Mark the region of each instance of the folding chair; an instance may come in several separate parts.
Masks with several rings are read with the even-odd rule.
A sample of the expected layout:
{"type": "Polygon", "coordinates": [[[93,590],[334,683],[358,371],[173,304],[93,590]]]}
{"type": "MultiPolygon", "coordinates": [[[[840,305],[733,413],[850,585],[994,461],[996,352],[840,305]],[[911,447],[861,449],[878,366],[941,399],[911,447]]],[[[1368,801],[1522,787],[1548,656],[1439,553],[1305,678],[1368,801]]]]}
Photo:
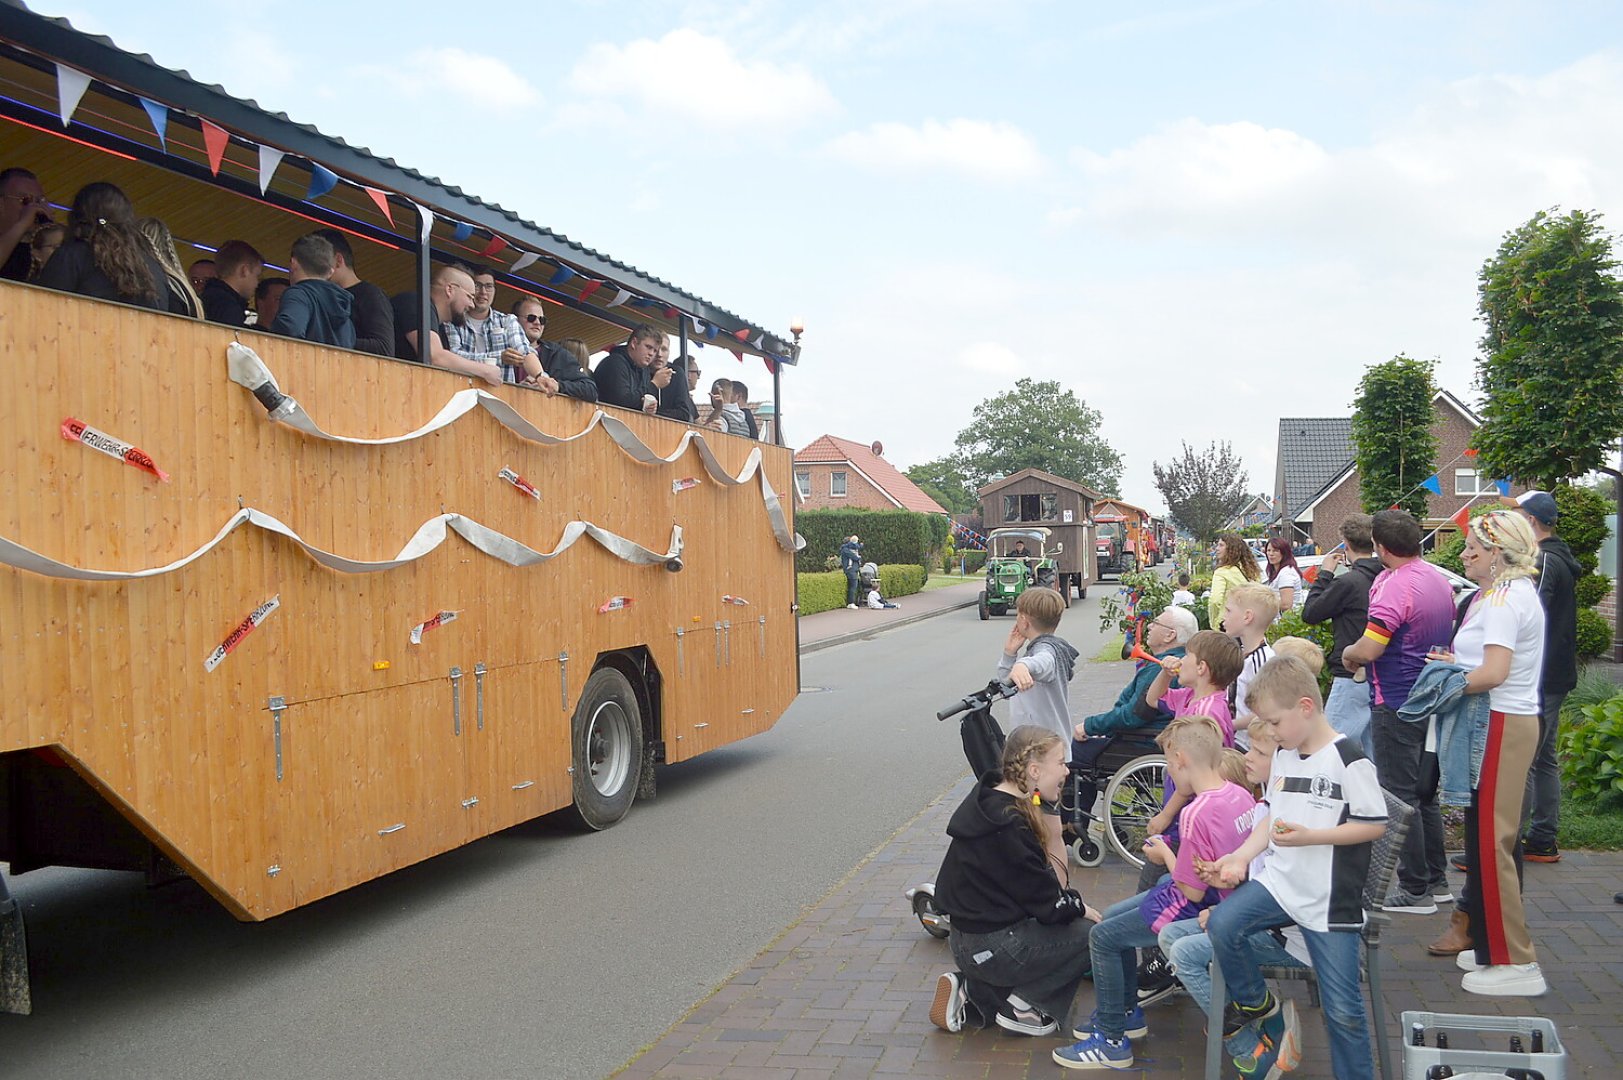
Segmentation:
{"type": "MultiPolygon", "coordinates": [[[[1374,1030],[1377,1047],[1377,1064],[1382,1080],[1390,1080],[1387,1025],[1382,1010],[1383,996],[1379,966],[1381,930],[1391,917],[1385,913],[1383,904],[1395,885],[1398,864],[1414,812],[1413,808],[1383,788],[1387,817],[1386,831],[1373,842],[1370,863],[1363,894],[1366,919],[1361,934],[1364,947],[1363,973],[1370,986],[1369,1021],[1374,1030]]],[[[1224,1055],[1222,1028],[1226,994],[1222,971],[1214,956],[1210,969],[1212,991],[1208,1015],[1205,1077],[1209,1080],[1221,1080],[1224,1055]]],[[[1311,968],[1277,967],[1264,966],[1261,971],[1265,978],[1308,981],[1310,999],[1315,1006],[1319,1004],[1316,977],[1311,968]]]]}

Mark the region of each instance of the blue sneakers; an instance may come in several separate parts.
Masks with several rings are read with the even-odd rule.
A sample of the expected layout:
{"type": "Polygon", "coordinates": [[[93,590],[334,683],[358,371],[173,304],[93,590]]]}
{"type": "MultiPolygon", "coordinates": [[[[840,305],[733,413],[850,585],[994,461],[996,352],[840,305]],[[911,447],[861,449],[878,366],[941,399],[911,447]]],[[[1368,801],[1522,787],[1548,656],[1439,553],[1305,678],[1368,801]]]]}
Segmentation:
{"type": "MultiPolygon", "coordinates": [[[[1144,1012],[1141,1007],[1135,1007],[1125,1013],[1123,1031],[1127,1038],[1139,1038],[1147,1036],[1149,1032],[1144,1012]]],[[[1099,1014],[1096,1008],[1091,1014],[1086,1025],[1072,1031],[1073,1038],[1084,1040],[1099,1030],[1099,1014]]]]}
{"type": "Polygon", "coordinates": [[[1259,1022],[1256,1026],[1260,1042],[1251,1056],[1234,1058],[1234,1065],[1241,1075],[1259,1080],[1278,1080],[1284,1073],[1292,1071],[1300,1065],[1301,1057],[1299,1019],[1294,1002],[1287,1000],[1280,1011],[1259,1022]]]}
{"type": "Polygon", "coordinates": [[[1075,1044],[1054,1050],[1052,1054],[1053,1060],[1062,1067],[1074,1070],[1110,1069],[1121,1070],[1131,1068],[1135,1062],[1130,1040],[1111,1041],[1095,1032],[1089,1032],[1085,1038],[1075,1044]]]}

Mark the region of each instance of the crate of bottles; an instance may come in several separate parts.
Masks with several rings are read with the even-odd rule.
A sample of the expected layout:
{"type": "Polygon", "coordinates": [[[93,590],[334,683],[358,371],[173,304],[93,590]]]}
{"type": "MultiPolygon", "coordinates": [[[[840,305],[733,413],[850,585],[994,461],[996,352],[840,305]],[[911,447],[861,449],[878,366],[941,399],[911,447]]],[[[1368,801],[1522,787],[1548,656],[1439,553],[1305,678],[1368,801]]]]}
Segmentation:
{"type": "Polygon", "coordinates": [[[1479,1076],[1517,1080],[1566,1080],[1566,1056],[1555,1025],[1544,1018],[1472,1015],[1406,1011],[1401,1014],[1403,1041],[1403,1080],[1463,1080],[1479,1076]]]}

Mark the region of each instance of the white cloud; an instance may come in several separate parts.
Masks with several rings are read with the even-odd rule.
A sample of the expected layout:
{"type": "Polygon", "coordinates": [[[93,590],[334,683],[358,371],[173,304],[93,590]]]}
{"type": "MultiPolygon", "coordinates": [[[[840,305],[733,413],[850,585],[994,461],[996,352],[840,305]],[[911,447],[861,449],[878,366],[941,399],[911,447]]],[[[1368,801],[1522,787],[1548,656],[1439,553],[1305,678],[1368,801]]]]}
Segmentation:
{"type": "Polygon", "coordinates": [[[1021,356],[1002,343],[985,341],[967,344],[959,350],[955,358],[957,365],[964,370],[997,376],[1014,378],[1024,373],[1026,366],[1021,356]]]}
{"type": "Polygon", "coordinates": [[[590,98],[627,100],[651,114],[716,128],[796,124],[836,109],[834,98],[823,82],[801,66],[739,59],[724,40],[684,28],[671,31],[659,40],[639,39],[623,46],[603,43],[590,47],[570,73],[568,83],[577,92],[590,98]]]}
{"type": "Polygon", "coordinates": [[[523,107],[531,107],[541,103],[541,94],[531,82],[501,59],[452,46],[417,49],[396,63],[388,65],[366,65],[362,70],[366,78],[382,82],[391,94],[417,101],[450,96],[458,106],[475,105],[485,111],[504,112],[523,107]]]}
{"type": "Polygon", "coordinates": [[[1072,156],[1073,162],[1096,187],[1098,194],[1097,208],[1104,212],[1128,210],[1145,204],[1145,184],[1153,184],[1155,198],[1185,210],[1263,203],[1279,192],[1308,182],[1326,167],[1330,156],[1314,142],[1287,130],[1266,128],[1250,122],[1209,125],[1187,118],[1140,139],[1128,147],[1102,155],[1079,149],[1072,156]]]}
{"type": "Polygon", "coordinates": [[[876,122],[867,128],[838,136],[825,146],[826,153],[851,163],[880,172],[909,172],[952,171],[994,181],[1021,181],[1041,174],[1045,160],[1030,136],[1011,124],[958,118],[943,122],[927,120],[917,128],[894,122],[876,122]]]}

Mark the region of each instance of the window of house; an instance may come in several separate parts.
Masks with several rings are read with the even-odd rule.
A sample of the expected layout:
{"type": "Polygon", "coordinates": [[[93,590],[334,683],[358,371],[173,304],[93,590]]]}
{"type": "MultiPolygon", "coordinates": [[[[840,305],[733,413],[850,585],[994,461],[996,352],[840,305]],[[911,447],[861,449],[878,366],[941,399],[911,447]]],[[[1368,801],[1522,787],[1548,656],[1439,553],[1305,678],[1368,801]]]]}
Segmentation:
{"type": "Polygon", "coordinates": [[[831,472],[830,481],[830,497],[845,497],[847,493],[847,475],[844,471],[831,472]]]}
{"type": "Polygon", "coordinates": [[[1455,495],[1476,495],[1482,493],[1485,489],[1477,471],[1473,469],[1455,469],[1455,495]]]}
{"type": "Polygon", "coordinates": [[[809,498],[811,493],[811,477],[809,472],[797,471],[795,474],[795,480],[799,496],[803,499],[809,498]]]}
{"type": "Polygon", "coordinates": [[[1059,516],[1057,493],[1040,493],[1042,494],[1004,495],[1004,522],[1031,522],[1056,520],[1059,516]]]}

